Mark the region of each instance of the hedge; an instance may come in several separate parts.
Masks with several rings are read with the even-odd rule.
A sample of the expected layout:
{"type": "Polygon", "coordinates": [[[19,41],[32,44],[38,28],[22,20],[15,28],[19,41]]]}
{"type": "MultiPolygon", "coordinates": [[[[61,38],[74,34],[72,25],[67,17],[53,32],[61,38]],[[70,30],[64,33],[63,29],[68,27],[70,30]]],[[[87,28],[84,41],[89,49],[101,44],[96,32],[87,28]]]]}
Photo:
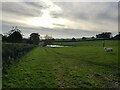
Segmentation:
{"type": "Polygon", "coordinates": [[[10,65],[14,63],[18,62],[19,59],[17,58],[19,58],[23,55],[31,50],[35,47],[37,47],[35,45],[27,44],[13,43],[15,44],[11,43],[3,43],[2,46],[2,61],[3,71],[4,71],[9,68],[10,65]]]}

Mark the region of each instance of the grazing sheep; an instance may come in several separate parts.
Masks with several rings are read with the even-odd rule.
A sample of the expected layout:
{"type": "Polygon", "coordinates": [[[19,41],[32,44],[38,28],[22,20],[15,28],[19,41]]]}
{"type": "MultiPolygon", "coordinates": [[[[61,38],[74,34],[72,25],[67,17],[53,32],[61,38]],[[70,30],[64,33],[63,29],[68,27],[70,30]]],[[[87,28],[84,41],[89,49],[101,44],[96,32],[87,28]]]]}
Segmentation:
{"type": "Polygon", "coordinates": [[[112,52],[114,50],[112,48],[108,48],[104,47],[105,51],[108,52],[112,52]]]}

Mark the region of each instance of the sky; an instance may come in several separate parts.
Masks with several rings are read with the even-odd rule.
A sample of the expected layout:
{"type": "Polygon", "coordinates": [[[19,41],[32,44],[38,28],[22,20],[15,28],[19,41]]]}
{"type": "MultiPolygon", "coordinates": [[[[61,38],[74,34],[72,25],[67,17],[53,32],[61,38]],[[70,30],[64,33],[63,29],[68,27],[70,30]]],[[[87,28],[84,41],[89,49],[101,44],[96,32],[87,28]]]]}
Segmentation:
{"type": "Polygon", "coordinates": [[[13,26],[18,26],[18,27],[22,32],[23,36],[27,38],[32,33],[38,33],[43,37],[47,34],[53,37],[54,38],[70,38],[74,37],[76,38],[80,38],[84,36],[87,37],[91,37],[103,32],[112,32],[114,36],[115,35],[116,35],[118,31],[118,3],[116,2],[55,2],[48,0],[42,0],[39,2],[2,2],[2,12],[2,19],[0,19],[1,22],[2,20],[2,33],[5,33],[11,30],[13,26]]]}

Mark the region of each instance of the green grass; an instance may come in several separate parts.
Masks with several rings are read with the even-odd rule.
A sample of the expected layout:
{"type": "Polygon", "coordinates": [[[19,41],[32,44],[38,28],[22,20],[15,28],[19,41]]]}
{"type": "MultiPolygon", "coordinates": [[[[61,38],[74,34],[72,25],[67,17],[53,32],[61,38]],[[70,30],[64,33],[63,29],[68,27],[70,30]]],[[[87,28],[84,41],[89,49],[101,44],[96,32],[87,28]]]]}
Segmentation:
{"type": "MultiPolygon", "coordinates": [[[[72,46],[94,46],[97,47],[95,46],[99,47],[97,46],[102,47],[103,45],[103,40],[98,40],[96,41],[88,41],[74,42],[54,42],[53,44],[63,45],[72,46]]],[[[105,40],[105,44],[106,48],[108,46],[118,46],[118,41],[116,40],[105,40]]]]}
{"type": "MultiPolygon", "coordinates": [[[[74,47],[53,48],[38,47],[33,50],[22,57],[20,58],[20,62],[19,62],[14,65],[8,70],[6,75],[5,73],[3,76],[3,88],[53,88],[118,88],[118,77],[119,79],[118,72],[118,41],[106,41],[106,47],[112,47],[114,52],[110,53],[105,52],[103,48],[101,42],[103,41],[89,41],[87,42],[63,42],[62,41],[62,45],[69,45],[74,47]]],[[[57,43],[57,44],[61,44],[61,43],[57,43]]]]}

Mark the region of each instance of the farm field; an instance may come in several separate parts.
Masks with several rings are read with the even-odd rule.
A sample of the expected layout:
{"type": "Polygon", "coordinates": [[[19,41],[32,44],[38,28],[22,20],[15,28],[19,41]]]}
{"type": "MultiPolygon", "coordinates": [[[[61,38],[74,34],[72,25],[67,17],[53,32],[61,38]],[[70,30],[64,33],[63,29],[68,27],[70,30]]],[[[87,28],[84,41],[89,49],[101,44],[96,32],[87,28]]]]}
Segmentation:
{"type": "Polygon", "coordinates": [[[118,81],[119,77],[118,68],[119,70],[118,63],[118,41],[105,40],[105,45],[106,47],[110,47],[114,48],[112,53],[106,53],[102,46],[102,41],[93,41],[73,42],[57,42],[53,44],[70,46],[71,47],[52,48],[40,47],[40,46],[32,50],[28,53],[21,57],[19,62],[11,66],[7,71],[7,73],[3,74],[3,88],[119,88],[118,81]]]}

